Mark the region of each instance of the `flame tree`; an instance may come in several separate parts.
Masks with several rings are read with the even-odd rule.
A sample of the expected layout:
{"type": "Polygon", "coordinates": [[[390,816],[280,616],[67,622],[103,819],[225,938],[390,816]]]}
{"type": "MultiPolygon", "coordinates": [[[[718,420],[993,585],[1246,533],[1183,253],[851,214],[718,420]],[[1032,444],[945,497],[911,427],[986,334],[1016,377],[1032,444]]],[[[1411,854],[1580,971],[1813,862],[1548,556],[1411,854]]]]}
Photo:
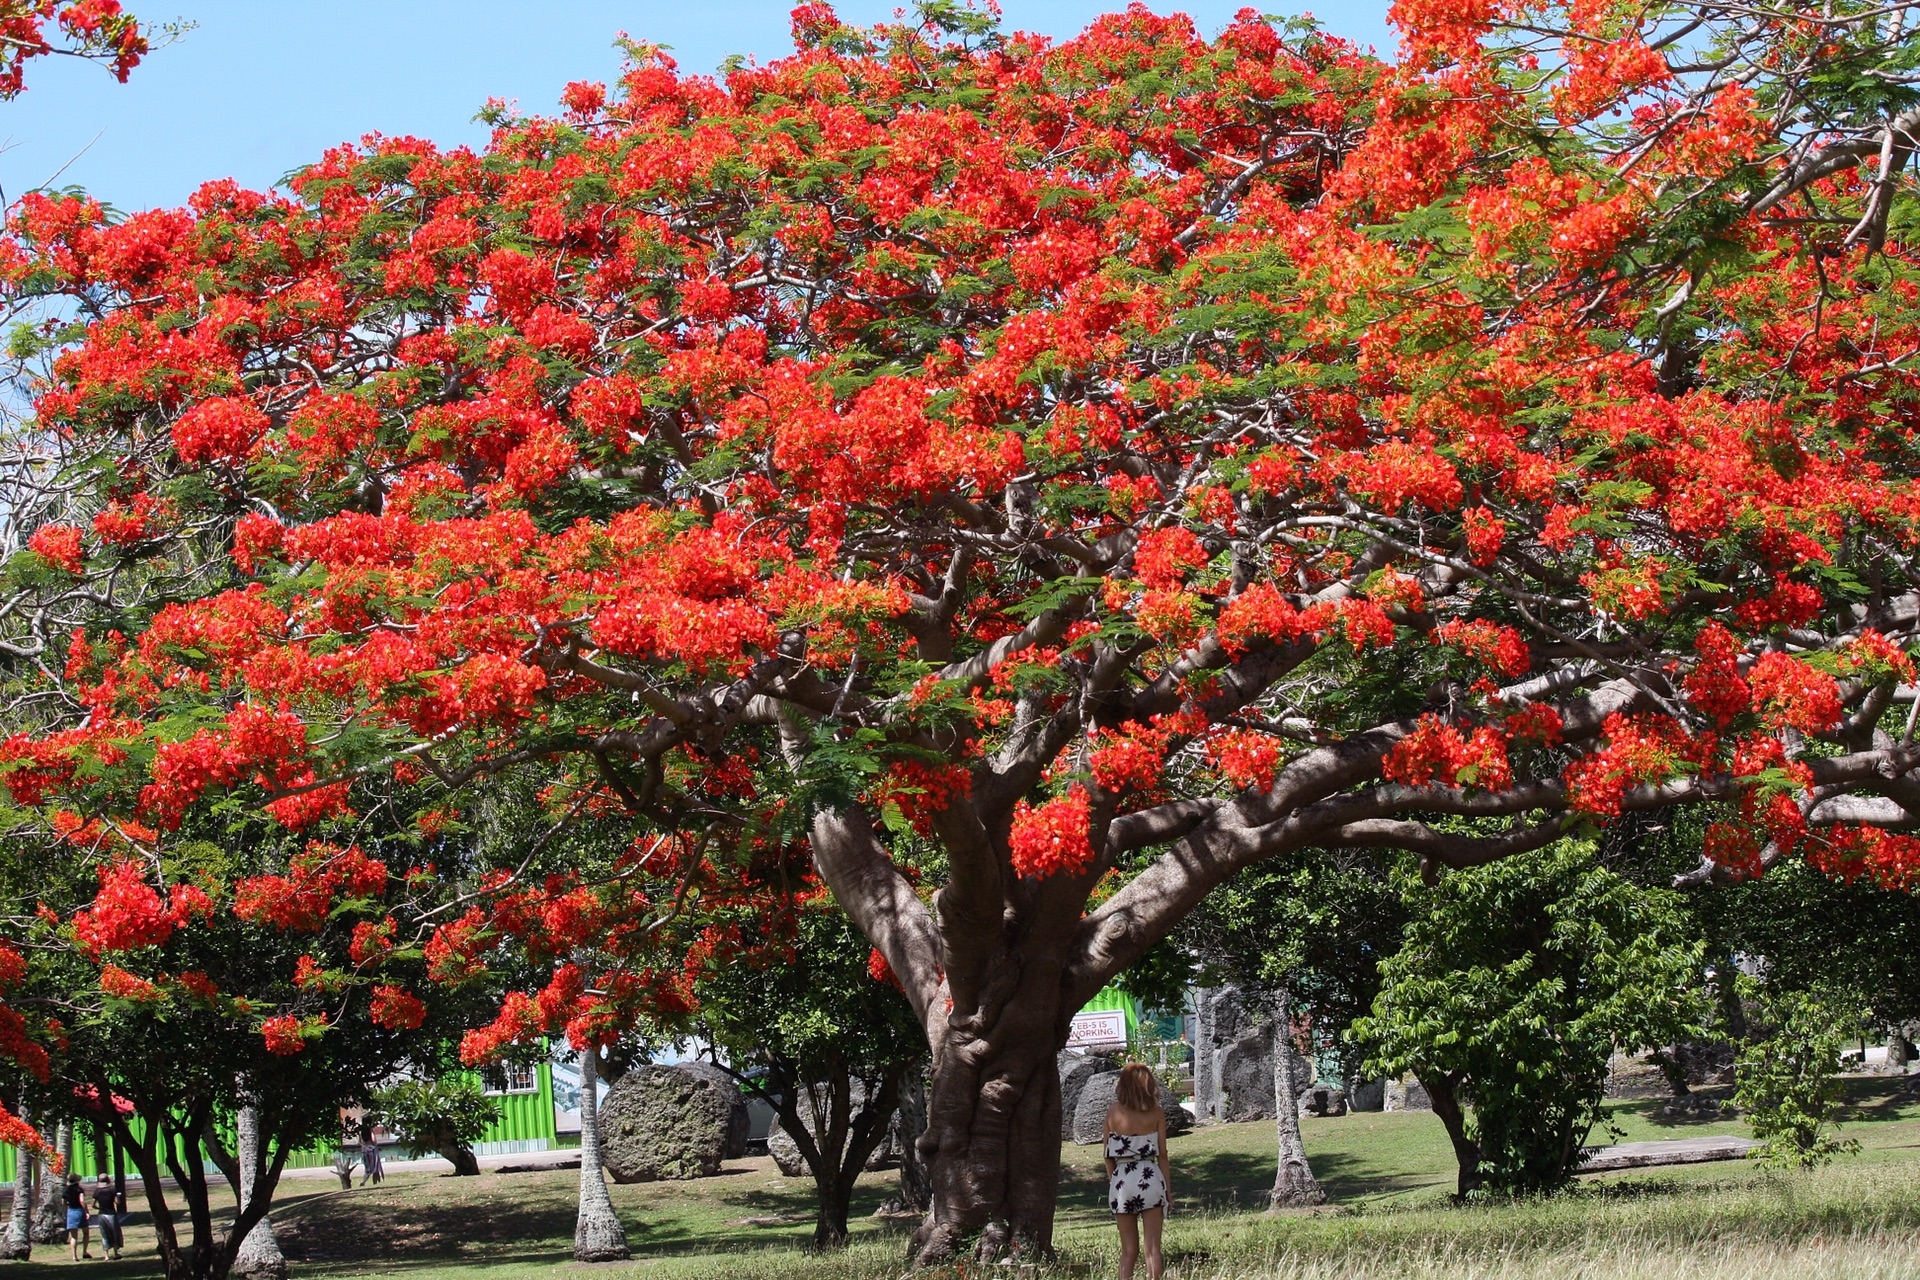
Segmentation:
{"type": "Polygon", "coordinates": [[[1753,876],[1785,857],[1904,885],[1919,867],[1910,657],[1920,606],[1915,576],[1913,130],[1919,120],[1908,4],[1584,4],[1403,0],[1395,62],[1247,10],[1214,39],[1136,6],[1056,45],[943,2],[887,28],[851,30],[821,4],[796,9],[794,56],[693,77],[642,45],[617,86],[571,85],[559,119],[496,111],[482,152],[378,136],[333,151],[275,194],[210,183],[185,208],[112,220],[88,200],[29,196],[16,211],[2,269],[11,293],[65,308],[9,351],[44,377],[12,463],[4,647],[21,679],[5,782],[52,821],[135,820],[157,835],[211,803],[267,805],[296,823],[336,821],[360,778],[452,788],[528,765],[692,850],[805,835],[818,873],[897,975],[928,1036],[933,1207],[915,1249],[1049,1245],[1059,1150],[1055,1053],[1075,1009],[1237,870],[1286,850],[1368,845],[1413,851],[1435,872],[1542,847],[1572,827],[1681,803],[1711,814],[1693,884],[1753,876]]]}
{"type": "MultiPolygon", "coordinates": [[[[59,55],[93,61],[103,66],[122,83],[150,50],[153,32],[124,10],[119,0],[0,0],[0,99],[12,98],[25,90],[26,63],[36,57],[59,55]]],[[[162,29],[163,44],[182,33],[188,24],[170,24],[162,29]]]]}

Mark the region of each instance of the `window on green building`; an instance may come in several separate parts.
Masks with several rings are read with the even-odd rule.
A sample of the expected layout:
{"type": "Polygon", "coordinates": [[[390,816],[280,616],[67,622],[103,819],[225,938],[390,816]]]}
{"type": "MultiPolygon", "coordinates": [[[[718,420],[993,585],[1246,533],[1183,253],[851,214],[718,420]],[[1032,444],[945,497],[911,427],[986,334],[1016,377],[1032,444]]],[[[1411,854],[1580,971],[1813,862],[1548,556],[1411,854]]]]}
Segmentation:
{"type": "Polygon", "coordinates": [[[482,1078],[485,1093],[494,1095],[532,1093],[538,1091],[538,1079],[537,1068],[531,1064],[507,1062],[482,1068],[482,1078]]]}

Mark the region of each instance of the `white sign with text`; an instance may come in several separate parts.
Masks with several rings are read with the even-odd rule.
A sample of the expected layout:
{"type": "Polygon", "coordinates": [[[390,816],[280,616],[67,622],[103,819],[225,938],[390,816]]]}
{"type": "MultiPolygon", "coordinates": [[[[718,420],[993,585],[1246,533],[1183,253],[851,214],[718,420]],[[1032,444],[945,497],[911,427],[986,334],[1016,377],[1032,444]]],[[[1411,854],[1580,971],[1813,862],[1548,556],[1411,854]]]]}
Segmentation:
{"type": "Polygon", "coordinates": [[[1098,1010],[1081,1012],[1073,1017],[1067,1044],[1069,1048],[1084,1048],[1119,1045],[1126,1043],[1126,1018],[1123,1010],[1098,1010]]]}

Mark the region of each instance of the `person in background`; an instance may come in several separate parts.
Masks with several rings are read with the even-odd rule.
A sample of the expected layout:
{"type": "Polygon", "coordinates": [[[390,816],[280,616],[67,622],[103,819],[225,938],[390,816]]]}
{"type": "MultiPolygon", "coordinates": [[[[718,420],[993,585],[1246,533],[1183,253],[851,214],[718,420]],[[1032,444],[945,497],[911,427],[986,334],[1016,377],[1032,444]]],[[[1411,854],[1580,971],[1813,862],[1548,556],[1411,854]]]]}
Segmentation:
{"type": "Polygon", "coordinates": [[[85,1190],[77,1173],[69,1173],[64,1186],[65,1222],[67,1236],[73,1260],[91,1260],[89,1220],[85,1190]]]}
{"type": "Polygon", "coordinates": [[[1160,1105],[1158,1083],[1149,1067],[1136,1061],[1123,1067],[1105,1122],[1105,1161],[1109,1177],[1109,1208],[1116,1218],[1121,1238],[1120,1280],[1132,1280],[1140,1252],[1143,1226],[1149,1280],[1160,1280],[1164,1268],[1161,1244],[1164,1217],[1172,1205],[1170,1173],[1167,1151],[1166,1119],[1160,1105]]]}
{"type": "Polygon", "coordinates": [[[93,1200],[105,1256],[117,1260],[122,1256],[123,1242],[122,1224],[125,1213],[124,1200],[107,1173],[100,1173],[93,1194],[93,1200]]]}
{"type": "Polygon", "coordinates": [[[373,1126],[370,1122],[362,1123],[360,1141],[360,1153],[363,1167],[362,1186],[367,1185],[369,1181],[377,1185],[384,1180],[383,1162],[380,1148],[374,1136],[373,1126]]]}

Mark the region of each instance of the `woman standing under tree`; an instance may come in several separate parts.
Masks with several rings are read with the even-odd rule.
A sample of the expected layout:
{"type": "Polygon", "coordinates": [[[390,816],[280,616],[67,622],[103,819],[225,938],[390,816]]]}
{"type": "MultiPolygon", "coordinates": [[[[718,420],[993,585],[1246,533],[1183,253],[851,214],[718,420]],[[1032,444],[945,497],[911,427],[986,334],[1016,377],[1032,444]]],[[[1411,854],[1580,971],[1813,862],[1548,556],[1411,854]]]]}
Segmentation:
{"type": "Polygon", "coordinates": [[[90,1260],[94,1257],[90,1252],[90,1217],[87,1210],[85,1190],[77,1173],[69,1173],[64,1186],[65,1219],[67,1238],[74,1261],[90,1260]]]}
{"type": "Polygon", "coordinates": [[[1148,1280],[1160,1280],[1163,1268],[1161,1243],[1164,1218],[1172,1203],[1165,1116],[1159,1103],[1159,1089],[1150,1068],[1138,1062],[1123,1067],[1105,1122],[1105,1153],[1109,1182],[1109,1207],[1117,1219],[1121,1240],[1120,1280],[1131,1280],[1141,1249],[1141,1228],[1144,1223],[1148,1280]]]}

